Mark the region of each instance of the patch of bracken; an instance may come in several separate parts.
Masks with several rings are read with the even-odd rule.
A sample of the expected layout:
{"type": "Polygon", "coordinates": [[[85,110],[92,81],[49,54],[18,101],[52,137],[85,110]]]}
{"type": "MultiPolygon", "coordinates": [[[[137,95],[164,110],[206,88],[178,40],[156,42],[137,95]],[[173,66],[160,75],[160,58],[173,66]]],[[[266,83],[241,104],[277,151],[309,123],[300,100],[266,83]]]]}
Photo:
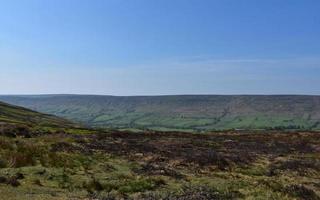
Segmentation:
{"type": "Polygon", "coordinates": [[[70,143],[64,142],[59,142],[51,145],[51,152],[60,152],[77,153],[83,153],[87,154],[91,152],[90,149],[86,148],[83,148],[80,146],[75,145],[70,143]]]}
{"type": "Polygon", "coordinates": [[[274,159],[280,156],[284,157],[293,153],[299,154],[316,152],[319,148],[320,134],[310,133],[281,133],[273,132],[272,134],[252,133],[236,133],[232,132],[228,133],[194,134],[172,132],[170,133],[154,132],[134,133],[114,131],[115,132],[87,135],[77,139],[77,143],[85,149],[95,151],[99,151],[124,157],[133,160],[147,161],[157,165],[164,163],[172,163],[176,166],[196,168],[216,167],[221,170],[228,170],[233,168],[233,166],[242,166],[249,165],[262,157],[274,159]]]}
{"type": "Polygon", "coordinates": [[[231,192],[227,194],[220,193],[220,192],[213,188],[211,188],[204,186],[200,187],[196,187],[188,186],[189,187],[184,187],[182,193],[180,194],[164,194],[164,195],[152,193],[143,194],[140,199],[145,200],[156,200],[160,199],[165,200],[221,200],[234,199],[238,199],[242,197],[241,193],[235,192],[231,192]]]}
{"type": "Polygon", "coordinates": [[[148,163],[143,165],[138,169],[134,169],[134,172],[138,174],[149,175],[159,175],[168,176],[176,179],[180,179],[184,178],[184,175],[170,168],[166,167],[162,165],[159,165],[148,163]]]}
{"type": "Polygon", "coordinates": [[[21,173],[16,173],[16,174],[7,178],[7,177],[0,176],[0,184],[5,184],[10,185],[14,187],[20,186],[20,184],[19,180],[20,180],[24,179],[24,175],[21,173]]]}
{"type": "Polygon", "coordinates": [[[291,196],[296,197],[303,200],[320,200],[320,197],[312,190],[308,188],[303,185],[290,185],[284,189],[284,192],[290,195],[291,196]]]}
{"type": "Polygon", "coordinates": [[[8,137],[23,137],[28,138],[32,137],[33,134],[29,127],[21,125],[9,124],[1,124],[0,129],[0,135],[8,137]]]}
{"type": "MultiPolygon", "coordinates": [[[[102,194],[98,192],[92,192],[94,193],[89,193],[88,198],[90,200],[116,200],[116,197],[113,195],[108,193],[106,194],[102,194]]],[[[128,198],[123,198],[121,199],[125,200],[128,198]]]]}
{"type": "Polygon", "coordinates": [[[5,184],[3,183],[7,183],[7,178],[5,177],[0,176],[0,183],[5,184]]]}
{"type": "Polygon", "coordinates": [[[279,171],[285,171],[285,170],[298,172],[300,175],[304,175],[309,173],[312,170],[319,172],[320,170],[320,162],[319,160],[301,159],[296,159],[292,160],[289,160],[275,163],[270,166],[269,174],[270,176],[277,175],[279,171]]]}

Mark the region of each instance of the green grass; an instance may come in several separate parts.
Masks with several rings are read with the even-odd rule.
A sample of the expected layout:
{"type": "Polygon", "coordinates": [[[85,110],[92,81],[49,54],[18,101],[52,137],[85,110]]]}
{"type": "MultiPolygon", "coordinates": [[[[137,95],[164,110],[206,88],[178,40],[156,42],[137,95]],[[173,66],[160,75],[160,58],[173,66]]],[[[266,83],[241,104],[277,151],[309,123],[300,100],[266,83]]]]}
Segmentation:
{"type": "Polygon", "coordinates": [[[319,115],[320,105],[319,96],[272,95],[268,96],[250,95],[246,96],[236,95],[225,96],[221,95],[198,95],[164,96],[131,97],[71,95],[45,95],[41,96],[0,96],[0,99],[10,103],[34,109],[41,112],[52,114],[72,120],[93,127],[103,128],[138,129],[169,130],[190,130],[203,131],[237,129],[270,129],[274,128],[285,129],[291,129],[296,128],[301,129],[315,130],[320,129],[320,122],[319,115]]]}
{"type": "Polygon", "coordinates": [[[31,110],[20,107],[14,106],[0,102],[0,122],[3,122],[17,124],[29,126],[33,126],[46,127],[44,126],[53,127],[74,127],[78,126],[76,124],[64,119],[54,116],[46,114],[39,113],[31,110]]]}
{"type": "Polygon", "coordinates": [[[112,192],[118,196],[127,195],[140,192],[151,191],[158,188],[163,182],[160,177],[144,177],[135,175],[132,170],[139,166],[135,163],[112,156],[98,153],[94,155],[88,156],[82,154],[62,152],[50,152],[50,146],[58,142],[62,142],[73,143],[69,138],[42,136],[44,137],[25,140],[26,139],[13,139],[4,137],[0,137],[0,142],[1,146],[0,153],[0,161],[3,160],[9,163],[15,156],[15,165],[4,165],[0,166],[0,177],[8,177],[13,176],[18,173],[22,173],[25,177],[20,182],[21,186],[13,190],[12,186],[5,186],[0,183],[0,193],[6,192],[8,199],[19,199],[27,193],[30,189],[34,191],[30,197],[34,195],[35,199],[40,198],[51,199],[66,199],[73,195],[76,199],[81,198],[85,198],[89,193],[101,191],[108,192],[112,192]]]}

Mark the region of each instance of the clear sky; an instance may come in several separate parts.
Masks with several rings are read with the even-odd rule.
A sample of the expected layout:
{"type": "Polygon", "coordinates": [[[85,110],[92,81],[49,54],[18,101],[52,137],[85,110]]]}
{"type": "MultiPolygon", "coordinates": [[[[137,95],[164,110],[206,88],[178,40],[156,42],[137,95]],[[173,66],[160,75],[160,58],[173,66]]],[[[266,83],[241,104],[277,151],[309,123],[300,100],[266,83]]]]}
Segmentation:
{"type": "Polygon", "coordinates": [[[65,93],[90,94],[130,95],[183,94],[320,94],[320,0],[314,0],[9,0],[0,0],[0,94],[32,94],[65,93]]]}

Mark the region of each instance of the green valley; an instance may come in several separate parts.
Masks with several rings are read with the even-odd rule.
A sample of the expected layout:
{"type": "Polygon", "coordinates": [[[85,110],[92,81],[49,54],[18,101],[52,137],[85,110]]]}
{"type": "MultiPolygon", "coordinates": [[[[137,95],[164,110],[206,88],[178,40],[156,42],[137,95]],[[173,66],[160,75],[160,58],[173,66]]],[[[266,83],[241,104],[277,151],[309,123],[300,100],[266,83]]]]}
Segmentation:
{"type": "Polygon", "coordinates": [[[36,96],[0,96],[0,100],[13,104],[30,108],[42,112],[55,115],[79,122],[92,127],[105,128],[128,129],[171,131],[173,130],[186,131],[206,131],[240,129],[251,130],[255,129],[300,130],[316,130],[320,129],[320,96],[278,95],[190,95],[164,96],[130,96],[126,97],[114,96],[74,95],[38,95],[36,96]]]}

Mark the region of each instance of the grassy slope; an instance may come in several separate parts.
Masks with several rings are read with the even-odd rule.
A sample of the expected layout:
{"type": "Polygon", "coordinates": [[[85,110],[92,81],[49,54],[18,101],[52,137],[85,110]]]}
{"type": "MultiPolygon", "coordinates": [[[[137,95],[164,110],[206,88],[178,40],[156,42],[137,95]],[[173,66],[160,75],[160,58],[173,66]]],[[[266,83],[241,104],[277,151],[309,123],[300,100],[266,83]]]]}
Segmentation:
{"type": "Polygon", "coordinates": [[[143,129],[146,128],[160,130],[204,130],[242,128],[253,129],[283,127],[289,128],[320,129],[320,96],[228,96],[206,95],[168,96],[123,97],[107,96],[56,95],[48,95],[46,96],[0,96],[1,100],[14,104],[34,109],[41,112],[52,114],[85,123],[91,126],[98,127],[137,128],[143,129]]]}
{"type": "Polygon", "coordinates": [[[76,126],[75,124],[67,120],[61,118],[46,114],[39,113],[28,109],[16,106],[15,106],[0,102],[0,122],[5,123],[24,125],[28,126],[57,127],[72,127],[76,126]]]}

